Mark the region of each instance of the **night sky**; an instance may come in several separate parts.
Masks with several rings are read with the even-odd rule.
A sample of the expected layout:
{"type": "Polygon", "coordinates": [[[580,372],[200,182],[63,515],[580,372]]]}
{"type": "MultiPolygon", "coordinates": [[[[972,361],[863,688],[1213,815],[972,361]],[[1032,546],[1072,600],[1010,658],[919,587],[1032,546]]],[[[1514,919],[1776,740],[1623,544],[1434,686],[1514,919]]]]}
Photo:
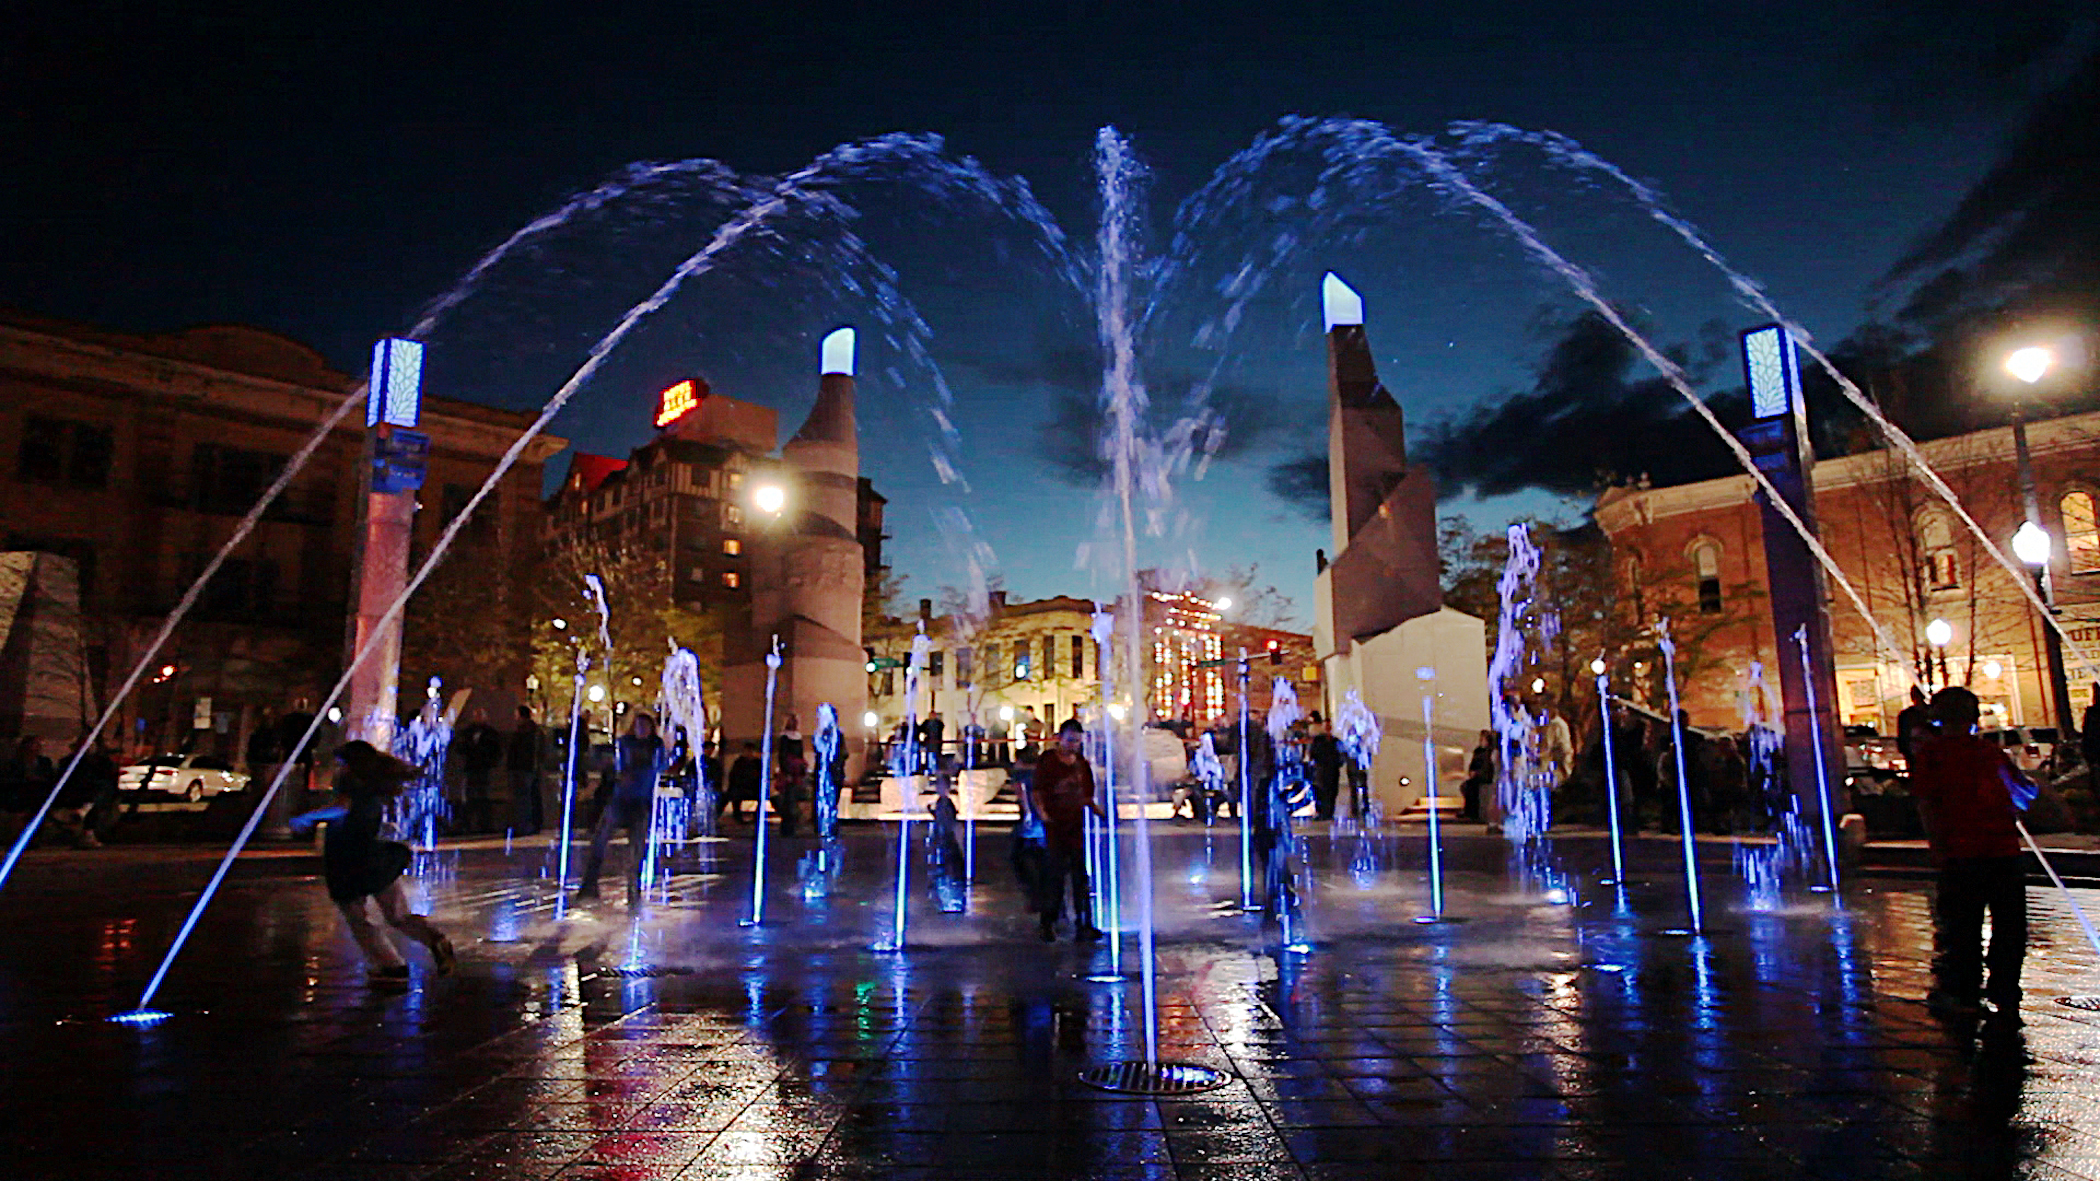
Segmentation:
{"type": "MultiPolygon", "coordinates": [[[[752,179],[791,171],[838,143],[893,132],[932,133],[994,175],[1023,177],[1087,263],[1099,210],[1091,144],[1105,123],[1125,131],[1149,169],[1147,252],[1168,252],[1176,205],[1283,115],[1352,116],[1431,136],[1464,119],[1562,132],[1651,183],[1825,344],[1889,314],[1905,292],[1876,282],[1955,212],[2094,43],[2084,6],[2062,3],[1848,5],[1782,1],[1755,5],[667,5],[337,6],[42,5],[18,14],[0,47],[0,304],[136,332],[245,321],[310,342],[350,372],[511,231],[632,162],[709,157],[752,179]]],[[[891,557],[916,597],[962,581],[962,548],[940,514],[964,513],[1015,595],[1114,593],[1074,556],[1097,532],[1085,441],[1103,362],[1086,302],[1060,281],[1028,227],[923,189],[866,178],[832,190],[931,330],[932,361],[951,390],[962,484],[942,485],[928,458],[935,371],[888,350],[869,300],[820,275],[838,225],[799,220],[697,282],[633,337],[555,425],[585,449],[620,454],[646,440],[653,392],[692,373],[726,393],[777,406],[790,430],[813,397],[816,339],[840,322],[862,326],[864,468],[893,500],[891,557]]],[[[1325,393],[1316,282],[1333,268],[1362,290],[1383,375],[1445,466],[1446,508],[1489,528],[1522,511],[1578,518],[1585,502],[1531,471],[1574,448],[1492,410],[1547,386],[1540,369],[1579,328],[1567,292],[1475,217],[1418,188],[1308,209],[1302,160],[1258,176],[1254,196],[1209,224],[1149,322],[1142,369],[1166,425],[1198,387],[1225,419],[1224,445],[1144,555],[1148,564],[1216,569],[1253,562],[1310,617],[1312,553],[1327,531],[1269,477],[1321,444],[1325,393]],[[1202,335],[1240,258],[1293,237],[1231,334],[1202,335]]],[[[518,407],[537,406],[570,374],[595,340],[736,210],[713,193],[675,186],[611,205],[520,255],[431,335],[433,391],[518,407]]],[[[1513,149],[1475,159],[1480,175],[1721,391],[1738,381],[1724,348],[1754,320],[1719,279],[1611,191],[1513,149]]]]}

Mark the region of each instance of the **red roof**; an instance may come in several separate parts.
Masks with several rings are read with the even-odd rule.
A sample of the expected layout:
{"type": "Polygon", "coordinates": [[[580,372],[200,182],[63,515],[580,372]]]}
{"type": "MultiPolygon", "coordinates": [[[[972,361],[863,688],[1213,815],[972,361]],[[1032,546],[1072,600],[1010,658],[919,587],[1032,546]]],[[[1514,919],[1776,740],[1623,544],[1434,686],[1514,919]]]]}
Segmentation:
{"type": "Polygon", "coordinates": [[[628,466],[628,461],[606,456],[577,452],[572,455],[570,467],[571,484],[579,477],[582,482],[581,493],[588,494],[595,491],[609,475],[628,466]]]}

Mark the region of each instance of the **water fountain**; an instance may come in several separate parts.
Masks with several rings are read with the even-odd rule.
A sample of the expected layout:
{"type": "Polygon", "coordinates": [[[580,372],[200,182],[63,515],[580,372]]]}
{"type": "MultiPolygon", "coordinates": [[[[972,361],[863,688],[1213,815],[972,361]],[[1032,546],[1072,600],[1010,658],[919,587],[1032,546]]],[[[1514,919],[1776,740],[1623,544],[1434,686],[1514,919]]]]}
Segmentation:
{"type": "Polygon", "coordinates": [[[1675,770],[1689,919],[1688,935],[1698,936],[1704,933],[1696,853],[1695,827],[1684,748],[1686,725],[1679,701],[1679,691],[1675,671],[1676,645],[1671,635],[1668,619],[1662,619],[1656,625],[1658,646],[1663,656],[1672,735],[1672,746],[1675,770]]]}
{"type": "Polygon", "coordinates": [[[779,636],[774,634],[765,661],[767,672],[765,687],[764,723],[761,744],[761,763],[759,796],[754,816],[754,864],[750,914],[743,926],[758,927],[764,924],[765,894],[767,871],[768,832],[767,811],[770,803],[773,753],[776,741],[773,724],[778,672],[782,661],[779,636]]]}

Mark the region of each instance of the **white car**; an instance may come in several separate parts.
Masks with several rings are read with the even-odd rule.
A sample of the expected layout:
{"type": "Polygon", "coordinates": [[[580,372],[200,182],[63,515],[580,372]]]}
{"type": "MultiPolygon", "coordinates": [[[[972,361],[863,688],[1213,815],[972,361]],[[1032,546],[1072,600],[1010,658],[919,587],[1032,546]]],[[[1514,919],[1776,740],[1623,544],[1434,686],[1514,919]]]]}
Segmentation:
{"type": "Polygon", "coordinates": [[[118,787],[121,792],[151,791],[176,796],[193,803],[201,802],[214,795],[245,790],[250,777],[233,769],[225,760],[209,755],[170,755],[157,756],[145,763],[126,766],[120,773],[118,787]]]}

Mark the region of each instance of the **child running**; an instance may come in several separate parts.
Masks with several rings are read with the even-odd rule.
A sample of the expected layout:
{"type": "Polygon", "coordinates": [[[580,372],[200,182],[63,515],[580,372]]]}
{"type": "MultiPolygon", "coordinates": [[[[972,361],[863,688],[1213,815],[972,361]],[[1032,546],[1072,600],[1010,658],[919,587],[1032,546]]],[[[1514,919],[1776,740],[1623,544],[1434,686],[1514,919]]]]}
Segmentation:
{"type": "Polygon", "coordinates": [[[399,879],[410,863],[410,849],[404,844],[379,838],[386,806],[423,773],[418,767],[379,751],[367,741],[353,740],[335,752],[340,768],[335,780],[336,805],[293,819],[294,831],[309,831],[318,820],[331,820],[324,847],[324,873],[327,889],[368,962],[368,979],[376,988],[406,990],[410,980],[408,966],[388,935],[373,922],[369,911],[375,900],[387,927],[407,935],[426,946],[440,975],[449,974],[456,958],[451,942],[423,916],[411,912],[399,879]]]}

